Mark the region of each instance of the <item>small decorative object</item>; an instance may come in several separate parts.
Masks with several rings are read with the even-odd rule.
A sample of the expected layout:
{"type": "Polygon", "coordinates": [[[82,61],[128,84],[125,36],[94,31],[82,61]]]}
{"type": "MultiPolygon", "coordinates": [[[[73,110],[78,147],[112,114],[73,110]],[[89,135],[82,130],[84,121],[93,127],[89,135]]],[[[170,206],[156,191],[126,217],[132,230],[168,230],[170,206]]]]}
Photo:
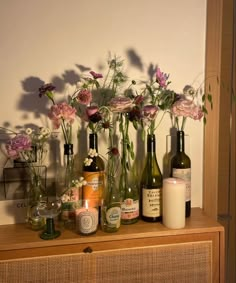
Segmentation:
{"type": "Polygon", "coordinates": [[[95,207],[93,207],[89,206],[89,201],[87,200],[85,200],[83,207],[76,209],[76,228],[77,232],[84,235],[88,235],[92,234],[96,232],[98,227],[98,220],[99,218],[98,213],[98,209],[95,207]]]}
{"type": "Polygon", "coordinates": [[[167,227],[171,229],[177,229],[184,228],[185,224],[185,191],[186,191],[185,187],[185,183],[183,180],[176,178],[168,178],[163,180],[163,224],[167,227]]]}
{"type": "Polygon", "coordinates": [[[56,238],[60,236],[60,231],[55,230],[54,219],[60,212],[61,206],[61,202],[60,198],[52,197],[45,197],[39,202],[38,209],[39,215],[45,218],[46,218],[46,229],[40,234],[40,238],[45,239],[43,240],[48,240],[56,238]]]}

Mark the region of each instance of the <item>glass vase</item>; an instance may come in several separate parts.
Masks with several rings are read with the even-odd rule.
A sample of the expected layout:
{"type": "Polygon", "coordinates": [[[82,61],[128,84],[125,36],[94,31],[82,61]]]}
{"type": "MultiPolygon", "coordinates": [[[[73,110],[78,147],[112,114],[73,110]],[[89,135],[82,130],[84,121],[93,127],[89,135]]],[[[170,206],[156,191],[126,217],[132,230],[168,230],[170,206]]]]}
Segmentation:
{"type": "Polygon", "coordinates": [[[114,177],[109,177],[108,175],[106,186],[105,185],[104,195],[102,200],[101,211],[101,229],[105,232],[116,232],[119,230],[121,222],[121,208],[120,193],[114,177]]]}
{"type": "Polygon", "coordinates": [[[73,184],[73,180],[75,180],[74,167],[74,163],[73,144],[64,144],[64,165],[60,174],[60,193],[62,204],[60,218],[66,228],[73,229],[75,226],[75,209],[81,205],[82,197],[82,191],[73,184]]]}
{"type": "Polygon", "coordinates": [[[42,177],[38,175],[34,175],[33,177],[32,175],[30,187],[28,193],[28,198],[27,196],[28,201],[27,210],[27,217],[26,221],[27,221],[29,227],[33,230],[40,230],[44,228],[45,224],[45,217],[41,216],[38,210],[38,206],[41,200],[45,194],[45,187],[43,183],[42,177]]]}

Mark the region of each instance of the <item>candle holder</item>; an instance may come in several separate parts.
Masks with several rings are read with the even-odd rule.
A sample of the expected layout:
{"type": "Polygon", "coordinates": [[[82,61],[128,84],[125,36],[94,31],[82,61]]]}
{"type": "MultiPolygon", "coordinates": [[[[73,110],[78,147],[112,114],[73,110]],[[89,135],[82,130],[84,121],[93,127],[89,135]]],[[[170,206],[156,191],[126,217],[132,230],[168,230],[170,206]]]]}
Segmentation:
{"type": "Polygon", "coordinates": [[[57,230],[55,230],[54,218],[60,213],[61,207],[61,201],[59,198],[53,197],[48,197],[39,202],[38,210],[40,215],[46,218],[46,227],[44,231],[40,234],[40,238],[46,240],[48,240],[56,238],[60,236],[61,232],[57,230]]]}
{"type": "Polygon", "coordinates": [[[83,206],[81,208],[77,208],[75,214],[76,212],[76,228],[77,232],[83,235],[88,235],[96,233],[98,225],[98,209],[95,207],[91,207],[89,206],[89,202],[90,201],[86,200],[83,202],[83,206]]]}

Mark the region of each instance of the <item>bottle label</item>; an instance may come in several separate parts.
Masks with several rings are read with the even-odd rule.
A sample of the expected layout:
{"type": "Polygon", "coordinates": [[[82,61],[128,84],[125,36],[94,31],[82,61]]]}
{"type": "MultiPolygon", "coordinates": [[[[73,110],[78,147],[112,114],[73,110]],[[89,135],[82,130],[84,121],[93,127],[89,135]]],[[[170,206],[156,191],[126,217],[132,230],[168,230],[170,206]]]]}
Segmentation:
{"type": "Polygon", "coordinates": [[[181,168],[173,168],[172,174],[174,178],[179,178],[184,180],[186,185],[186,202],[191,200],[191,168],[179,169],[181,168]]]}
{"type": "Polygon", "coordinates": [[[143,213],[142,211],[143,216],[148,217],[157,217],[161,216],[161,188],[152,189],[142,188],[142,207],[143,213]]]}
{"type": "Polygon", "coordinates": [[[130,198],[126,199],[121,204],[121,219],[126,219],[124,220],[130,219],[134,219],[138,217],[139,215],[139,202],[138,200],[134,200],[130,198]]]}
{"type": "Polygon", "coordinates": [[[119,207],[113,206],[115,207],[111,207],[106,210],[106,219],[108,226],[113,227],[119,228],[120,226],[121,210],[121,208],[119,207]]]}
{"type": "Polygon", "coordinates": [[[89,200],[89,206],[93,206],[95,207],[101,205],[101,201],[104,185],[104,171],[100,171],[98,172],[83,172],[84,179],[88,182],[87,183],[84,187],[83,185],[83,199],[85,199],[89,200]]]}

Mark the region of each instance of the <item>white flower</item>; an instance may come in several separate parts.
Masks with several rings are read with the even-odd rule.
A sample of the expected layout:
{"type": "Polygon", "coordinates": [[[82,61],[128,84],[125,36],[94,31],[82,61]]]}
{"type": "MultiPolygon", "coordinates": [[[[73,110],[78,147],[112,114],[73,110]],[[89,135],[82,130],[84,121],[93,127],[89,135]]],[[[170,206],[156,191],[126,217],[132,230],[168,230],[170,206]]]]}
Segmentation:
{"type": "Polygon", "coordinates": [[[87,181],[82,177],[80,177],[78,181],[78,178],[77,180],[73,180],[72,183],[76,186],[74,187],[81,188],[83,185],[84,187],[87,183],[87,181]]]}
{"type": "Polygon", "coordinates": [[[49,128],[45,127],[41,127],[40,130],[40,134],[46,137],[48,137],[49,136],[51,132],[49,128]]]}
{"type": "Polygon", "coordinates": [[[27,128],[25,132],[26,132],[27,135],[31,135],[33,131],[31,128],[27,128]]]}
{"type": "Polygon", "coordinates": [[[93,161],[93,159],[89,158],[85,158],[84,162],[85,166],[90,166],[93,161]]]}
{"type": "Polygon", "coordinates": [[[70,197],[66,194],[65,194],[61,196],[61,201],[64,203],[70,201],[70,197]]]}
{"type": "Polygon", "coordinates": [[[97,154],[96,149],[94,149],[90,148],[88,152],[88,155],[93,158],[94,157],[98,156],[98,152],[97,154]]]}

